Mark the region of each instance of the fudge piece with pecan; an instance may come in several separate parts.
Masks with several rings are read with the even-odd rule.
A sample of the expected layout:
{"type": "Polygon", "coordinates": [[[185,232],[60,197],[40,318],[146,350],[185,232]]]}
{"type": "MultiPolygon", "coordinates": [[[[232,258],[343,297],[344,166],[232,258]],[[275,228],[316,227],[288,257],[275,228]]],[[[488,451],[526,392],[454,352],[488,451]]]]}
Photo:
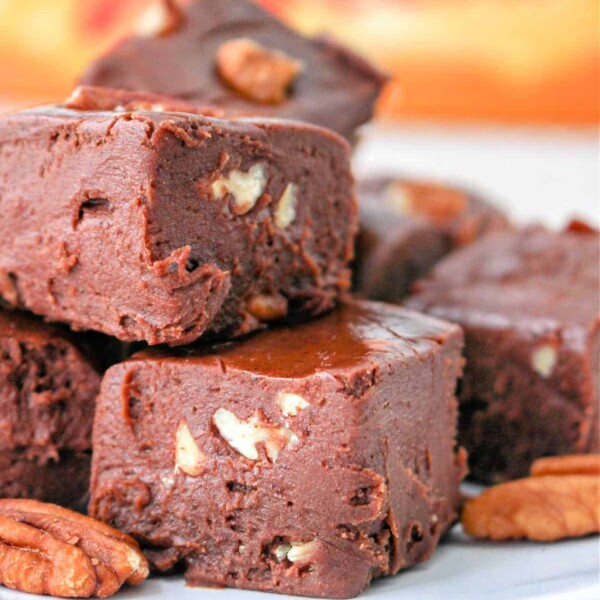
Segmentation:
{"type": "Polygon", "coordinates": [[[460,499],[458,484],[464,473],[464,452],[456,450],[456,380],[461,370],[462,333],[458,327],[396,307],[377,303],[353,302],[326,316],[305,324],[275,328],[247,339],[218,345],[145,351],[110,369],[103,380],[95,423],[91,513],[139,539],[157,569],[165,570],[182,561],[190,584],[227,586],[309,596],[345,598],[359,594],[373,578],[391,574],[430,557],[440,538],[455,519],[460,499]]]}
{"type": "Polygon", "coordinates": [[[394,177],[374,177],[358,181],[357,189],[360,209],[360,229],[358,238],[355,265],[355,289],[360,295],[375,300],[399,302],[408,294],[414,281],[427,274],[438,261],[451,251],[490,233],[506,229],[509,225],[508,220],[501,211],[491,204],[464,190],[435,183],[394,177]]]}
{"type": "Polygon", "coordinates": [[[468,450],[471,473],[482,482],[525,476],[533,459],[549,455],[595,452],[599,450],[600,295],[600,237],[597,231],[587,230],[578,224],[563,233],[531,227],[490,237],[453,254],[439,263],[430,276],[417,284],[415,295],[406,300],[408,306],[461,325],[465,331],[465,372],[459,388],[460,411],[459,434],[461,442],[468,450]]]}
{"type": "Polygon", "coordinates": [[[327,39],[308,39],[291,30],[274,16],[253,3],[245,0],[196,0],[182,9],[172,2],[166,5],[167,9],[138,35],[127,38],[91,65],[81,79],[82,84],[142,91],[170,95],[201,106],[214,106],[224,109],[230,114],[241,114],[301,120],[331,129],[351,140],[357,127],[371,118],[375,101],[386,78],[364,60],[345,48],[327,39]]]}
{"type": "Polygon", "coordinates": [[[68,107],[43,107],[0,117],[0,191],[3,213],[0,223],[0,299],[76,328],[94,329],[128,341],[176,344],[189,343],[208,331],[225,335],[240,335],[289,314],[315,315],[333,307],[339,294],[349,287],[349,267],[357,225],[357,213],[347,143],[333,132],[298,122],[246,120],[228,121],[178,111],[178,107],[157,98],[115,92],[113,104],[108,90],[71,97],[68,107]]]}

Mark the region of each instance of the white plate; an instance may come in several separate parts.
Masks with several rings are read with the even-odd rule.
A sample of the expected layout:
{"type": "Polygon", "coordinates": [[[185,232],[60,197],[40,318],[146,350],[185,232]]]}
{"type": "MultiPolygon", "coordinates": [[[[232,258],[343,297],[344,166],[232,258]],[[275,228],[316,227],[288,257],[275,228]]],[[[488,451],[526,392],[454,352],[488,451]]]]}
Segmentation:
{"type": "MultiPolygon", "coordinates": [[[[600,596],[599,565],[600,540],[596,537],[550,544],[536,544],[519,542],[499,544],[473,541],[464,536],[458,525],[440,546],[431,560],[391,577],[376,581],[360,598],[376,600],[531,600],[598,600],[600,596]]],[[[115,597],[124,600],[142,599],[153,600],[281,600],[293,597],[237,590],[193,588],[186,587],[182,577],[153,577],[138,587],[124,589],[115,597]]],[[[0,600],[25,600],[42,597],[25,595],[0,588],[0,600]]]]}
{"type": "MultiPolygon", "coordinates": [[[[533,219],[557,226],[573,215],[583,216],[595,223],[600,222],[600,154],[596,132],[582,132],[449,128],[441,129],[388,126],[378,126],[371,129],[357,151],[355,165],[360,174],[395,171],[409,175],[438,178],[468,185],[489,194],[520,220],[533,219]]],[[[513,543],[499,544],[473,541],[464,536],[458,525],[442,544],[431,560],[392,577],[375,582],[361,598],[405,600],[600,600],[600,539],[595,537],[552,544],[513,543]]],[[[186,587],[181,577],[152,578],[139,587],[123,590],[116,598],[164,600],[241,600],[282,599],[287,597],[234,590],[210,590],[186,587]]],[[[32,597],[0,588],[0,600],[26,600],[32,597]]]]}
{"type": "MultiPolygon", "coordinates": [[[[600,545],[597,537],[551,544],[510,543],[494,544],[469,540],[457,526],[450,534],[431,560],[394,576],[376,581],[361,597],[376,600],[502,600],[562,598],[572,600],[600,600],[600,587],[598,567],[600,545]]],[[[293,597],[234,590],[211,590],[185,587],[182,578],[152,579],[138,590],[131,589],[122,595],[123,599],[131,598],[194,600],[205,598],[212,600],[275,600],[293,597]]]]}

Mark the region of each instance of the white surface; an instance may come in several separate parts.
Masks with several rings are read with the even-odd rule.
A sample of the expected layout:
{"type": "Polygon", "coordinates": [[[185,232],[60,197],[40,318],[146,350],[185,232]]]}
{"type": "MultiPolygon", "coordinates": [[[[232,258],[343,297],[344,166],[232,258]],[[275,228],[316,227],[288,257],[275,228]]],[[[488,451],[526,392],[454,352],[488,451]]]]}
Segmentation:
{"type": "MultiPolygon", "coordinates": [[[[533,544],[521,542],[498,544],[468,540],[457,526],[431,560],[392,577],[376,581],[360,598],[379,600],[594,600],[600,599],[599,564],[600,540],[596,537],[551,544],[533,544]]],[[[138,587],[124,589],[115,597],[124,600],[142,599],[153,600],[282,600],[292,597],[226,589],[187,588],[182,577],[153,577],[138,587]]],[[[42,597],[25,595],[0,588],[0,600],[25,600],[42,597]]]]}
{"type": "MultiPolygon", "coordinates": [[[[392,577],[376,581],[361,597],[376,600],[504,600],[532,599],[599,600],[600,586],[598,570],[600,545],[598,537],[555,544],[531,544],[527,543],[493,544],[468,540],[457,526],[431,560],[392,577]]],[[[185,587],[180,578],[150,580],[139,590],[129,590],[122,594],[123,599],[143,598],[191,600],[202,598],[213,600],[280,600],[289,596],[232,590],[211,590],[185,587]]]]}
{"type": "MultiPolygon", "coordinates": [[[[428,129],[377,126],[371,129],[357,149],[355,164],[358,174],[396,172],[465,184],[490,195],[522,221],[533,219],[559,226],[571,215],[584,216],[596,223],[600,222],[600,169],[598,135],[592,132],[583,133],[486,130],[428,129]]],[[[595,537],[552,544],[511,543],[498,544],[468,540],[457,526],[431,560],[392,577],[375,582],[361,598],[405,600],[600,600],[600,538],[595,537]]],[[[202,598],[210,600],[283,600],[282,596],[234,590],[210,590],[185,587],[182,577],[151,578],[138,588],[126,589],[116,597],[125,599],[142,598],[156,600],[196,600],[202,598]]],[[[0,589],[0,600],[24,600],[34,597],[0,589]]]]}
{"type": "Polygon", "coordinates": [[[600,147],[598,131],[590,130],[582,131],[518,129],[479,129],[472,127],[401,126],[380,124],[366,129],[355,156],[355,169],[358,176],[395,172],[411,176],[437,179],[467,186],[507,208],[517,221],[541,221],[552,226],[561,226],[569,216],[583,216],[595,223],[600,223],[600,147]]]}

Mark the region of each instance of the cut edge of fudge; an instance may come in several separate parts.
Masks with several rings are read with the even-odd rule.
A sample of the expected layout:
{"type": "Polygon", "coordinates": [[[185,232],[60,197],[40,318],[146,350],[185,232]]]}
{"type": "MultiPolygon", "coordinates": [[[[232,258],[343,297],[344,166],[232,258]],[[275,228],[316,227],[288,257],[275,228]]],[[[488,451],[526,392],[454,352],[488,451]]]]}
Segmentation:
{"type": "Polygon", "coordinates": [[[0,121],[0,153],[6,174],[2,190],[6,211],[2,235],[10,249],[0,260],[0,294],[8,302],[78,329],[95,329],[127,341],[143,339],[149,343],[184,344],[192,341],[207,331],[222,335],[240,335],[293,312],[315,315],[332,307],[339,294],[348,288],[357,214],[347,143],[333,132],[305,123],[267,119],[222,120],[191,113],[131,111],[81,111],[58,107],[45,107],[4,116],[0,121]],[[31,199],[26,222],[22,218],[21,188],[26,188],[31,199]],[[30,151],[26,160],[11,147],[11,137],[19,132],[19,146],[30,151]],[[126,154],[126,160],[114,161],[117,153],[126,154]],[[20,186],[10,186],[18,177],[20,186]]]}
{"type": "Polygon", "coordinates": [[[72,505],[82,499],[88,489],[92,442],[91,438],[96,395],[99,390],[102,367],[116,361],[115,351],[110,341],[100,336],[89,336],[72,334],[62,327],[49,325],[30,315],[0,308],[0,406],[2,410],[1,428],[0,497],[32,497],[52,502],[72,505]]]}

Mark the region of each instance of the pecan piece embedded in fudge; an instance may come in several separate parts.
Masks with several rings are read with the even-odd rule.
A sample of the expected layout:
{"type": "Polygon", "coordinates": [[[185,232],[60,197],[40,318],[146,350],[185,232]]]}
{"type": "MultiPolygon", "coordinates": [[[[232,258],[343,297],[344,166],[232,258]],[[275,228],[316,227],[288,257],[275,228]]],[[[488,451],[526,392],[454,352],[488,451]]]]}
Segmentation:
{"type": "Polygon", "coordinates": [[[91,438],[95,399],[99,390],[102,364],[108,357],[100,357],[101,353],[111,354],[110,342],[103,348],[103,340],[93,338],[100,348],[96,351],[91,350],[87,338],[81,335],[72,335],[61,327],[50,326],[29,315],[0,309],[0,497],[18,497],[35,498],[72,506],[87,494],[89,479],[91,438]]]}
{"type": "Polygon", "coordinates": [[[120,42],[105,55],[90,65],[81,80],[82,84],[144,91],[173,96],[201,106],[217,106],[232,114],[244,114],[300,120],[329,128],[349,139],[353,139],[356,128],[371,118],[376,100],[386,78],[364,60],[347,49],[327,39],[309,39],[291,30],[275,17],[253,3],[245,0],[196,0],[185,7],[176,25],[166,30],[159,27],[147,35],[130,37],[120,42]]]}
{"type": "Polygon", "coordinates": [[[475,478],[486,482],[525,476],[533,459],[549,455],[597,452],[599,448],[598,431],[599,378],[600,238],[597,232],[576,231],[552,232],[537,227],[491,236],[441,261],[429,277],[417,284],[417,293],[406,301],[409,306],[461,325],[465,331],[465,372],[459,389],[460,413],[459,439],[469,452],[471,472],[475,478]]]}
{"type": "Polygon", "coordinates": [[[454,392],[461,365],[462,331],[457,327],[398,307],[355,301],[326,316],[305,324],[275,328],[246,339],[218,345],[144,351],[107,371],[102,385],[95,425],[91,514],[134,536],[145,547],[156,569],[165,570],[182,561],[190,584],[228,586],[310,596],[347,598],[357,595],[375,577],[388,575],[430,557],[440,538],[456,517],[465,458],[455,443],[457,405],[454,392]]]}
{"type": "MultiPolygon", "coordinates": [[[[318,314],[332,307],[341,291],[347,288],[357,217],[347,142],[333,133],[310,125],[279,121],[226,121],[186,113],[161,111],[88,111],[54,107],[9,114],[0,118],[0,192],[3,214],[0,223],[0,298],[75,328],[95,329],[127,341],[176,344],[191,342],[206,332],[240,335],[290,313],[318,314]],[[253,310],[256,296],[277,307],[274,311],[253,310]]],[[[109,91],[103,90],[102,103],[110,105],[109,91]]],[[[124,99],[117,93],[115,103],[124,99]]]]}
{"type": "Polygon", "coordinates": [[[433,183],[394,177],[376,177],[359,180],[357,190],[360,206],[360,232],[357,240],[355,286],[357,293],[371,299],[398,303],[408,294],[414,281],[423,276],[443,257],[451,251],[492,232],[507,229],[509,220],[493,205],[463,190],[433,183]]]}

